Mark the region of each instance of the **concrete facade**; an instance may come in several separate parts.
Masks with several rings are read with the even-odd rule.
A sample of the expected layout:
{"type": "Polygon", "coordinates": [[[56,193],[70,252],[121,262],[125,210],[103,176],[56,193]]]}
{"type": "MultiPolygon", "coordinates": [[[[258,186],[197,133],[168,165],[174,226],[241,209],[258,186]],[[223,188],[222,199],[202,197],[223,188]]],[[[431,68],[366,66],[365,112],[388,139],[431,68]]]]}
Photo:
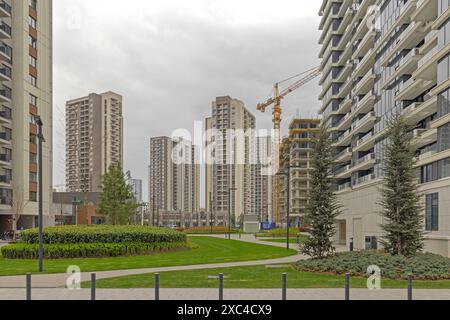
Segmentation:
{"type": "Polygon", "coordinates": [[[320,111],[324,122],[332,131],[334,144],[338,153],[336,160],[339,164],[334,173],[337,183],[338,196],[344,207],[344,213],[337,222],[338,232],[336,240],[342,244],[348,244],[352,238],[357,249],[364,249],[372,236],[378,239],[382,236],[380,225],[383,221],[379,213],[379,190],[383,181],[384,150],[389,139],[386,135],[388,122],[396,114],[403,114],[408,124],[413,127],[414,144],[417,154],[417,175],[423,197],[425,223],[424,228],[427,234],[426,250],[450,257],[450,212],[449,208],[450,180],[450,54],[450,4],[448,0],[429,0],[387,1],[365,0],[360,1],[342,0],[324,0],[320,9],[322,34],[319,41],[323,48],[320,52],[322,77],[320,83],[323,88],[320,98],[323,104],[320,111]]]}
{"type": "Polygon", "coordinates": [[[52,146],[53,142],[52,131],[52,43],[53,39],[52,30],[52,0],[36,1],[23,1],[1,0],[0,5],[0,119],[0,232],[13,229],[14,220],[19,230],[37,226],[38,200],[38,187],[37,183],[38,171],[38,150],[37,127],[34,116],[39,114],[43,123],[43,133],[45,140],[43,147],[43,180],[44,224],[49,225],[54,224],[50,216],[52,173],[52,146]]]}
{"type": "Polygon", "coordinates": [[[111,165],[119,163],[123,165],[123,127],[122,104],[122,96],[112,92],[108,92],[100,94],[93,93],[86,96],[66,102],[66,190],[70,192],[97,192],[101,190],[101,179],[111,165]]]}

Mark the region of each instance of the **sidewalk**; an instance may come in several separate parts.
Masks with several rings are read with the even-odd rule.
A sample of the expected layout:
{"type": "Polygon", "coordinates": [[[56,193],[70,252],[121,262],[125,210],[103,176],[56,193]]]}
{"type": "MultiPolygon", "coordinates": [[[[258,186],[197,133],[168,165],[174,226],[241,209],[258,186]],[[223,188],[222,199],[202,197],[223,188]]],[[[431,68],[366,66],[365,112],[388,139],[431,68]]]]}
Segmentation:
{"type": "MultiPolygon", "coordinates": [[[[245,266],[251,266],[277,264],[287,264],[295,262],[301,259],[306,259],[301,254],[287,257],[274,259],[238,262],[222,263],[195,265],[151,268],[109,271],[100,271],[96,272],[97,279],[101,279],[132,275],[171,271],[195,270],[199,270],[215,268],[221,268],[245,266]]],[[[66,284],[67,274],[48,274],[46,275],[32,275],[32,286],[38,288],[63,288],[66,284]]],[[[12,276],[0,277],[0,289],[5,288],[25,288],[25,282],[26,278],[24,274],[23,276],[12,276]]],[[[91,272],[84,272],[82,275],[82,281],[89,281],[91,272]]]]}
{"type": "MultiPolygon", "coordinates": [[[[160,300],[196,300],[200,301],[211,300],[218,300],[218,289],[160,289],[160,300]]],[[[281,300],[281,289],[224,289],[224,300],[258,300],[262,301],[271,300],[281,300]]],[[[98,289],[95,297],[99,300],[154,300],[154,289],[98,289]]],[[[344,300],[344,289],[288,289],[287,294],[287,300],[344,300]]],[[[90,300],[90,289],[75,290],[61,289],[32,289],[32,300],[90,300]]],[[[386,289],[382,290],[352,289],[350,295],[350,300],[407,300],[407,294],[406,290],[397,290],[386,289]]],[[[413,300],[450,300],[450,290],[413,290],[413,300]]],[[[0,300],[24,300],[26,295],[24,289],[0,289],[0,300]]]]}

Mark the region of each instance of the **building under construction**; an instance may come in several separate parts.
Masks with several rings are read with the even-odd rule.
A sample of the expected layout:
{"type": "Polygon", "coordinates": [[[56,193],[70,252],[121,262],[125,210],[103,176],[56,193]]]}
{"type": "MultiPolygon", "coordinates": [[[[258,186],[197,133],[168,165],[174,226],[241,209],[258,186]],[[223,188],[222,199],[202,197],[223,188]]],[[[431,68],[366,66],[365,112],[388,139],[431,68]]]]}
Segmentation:
{"type": "Polygon", "coordinates": [[[286,225],[288,209],[290,218],[289,226],[300,226],[304,225],[304,219],[309,201],[310,179],[310,173],[312,169],[311,162],[313,148],[312,143],[319,129],[320,123],[320,119],[307,119],[295,118],[290,124],[288,137],[283,139],[280,150],[280,171],[279,169],[280,184],[279,203],[282,223],[286,225]]]}

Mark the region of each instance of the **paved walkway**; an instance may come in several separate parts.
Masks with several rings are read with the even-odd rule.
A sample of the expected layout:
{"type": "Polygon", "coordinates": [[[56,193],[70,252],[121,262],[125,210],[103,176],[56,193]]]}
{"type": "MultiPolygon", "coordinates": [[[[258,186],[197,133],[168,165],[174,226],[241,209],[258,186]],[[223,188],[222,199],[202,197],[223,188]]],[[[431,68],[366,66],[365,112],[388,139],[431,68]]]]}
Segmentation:
{"type": "MultiPolygon", "coordinates": [[[[160,289],[160,300],[196,300],[200,301],[213,300],[218,300],[218,289],[160,289]]],[[[281,300],[281,289],[224,289],[224,300],[259,300],[263,301],[272,300],[281,300]]],[[[154,289],[98,289],[95,297],[99,300],[154,300],[154,289]]],[[[32,289],[32,300],[90,300],[90,289],[75,290],[61,289],[32,289]]],[[[287,293],[288,300],[344,300],[344,289],[289,289],[287,293]]],[[[350,296],[350,300],[407,300],[407,294],[406,290],[395,290],[387,289],[379,290],[357,289],[351,289],[350,296]]],[[[450,300],[450,290],[414,290],[413,295],[413,300],[450,300]]],[[[0,300],[24,300],[26,296],[24,289],[0,289],[0,300]]]]}
{"type": "MultiPolygon", "coordinates": [[[[125,276],[161,272],[192,270],[199,270],[217,268],[239,267],[250,266],[280,264],[289,264],[308,257],[298,254],[296,255],[282,258],[263,260],[237,262],[194,265],[167,267],[161,267],[137,269],[106,271],[100,271],[96,272],[97,279],[102,279],[125,276]]],[[[62,288],[66,286],[67,274],[58,274],[33,275],[32,280],[32,286],[36,288],[62,288]]],[[[12,276],[0,277],[0,288],[25,288],[25,275],[21,276],[12,276]]],[[[234,234],[231,239],[260,244],[279,247],[285,247],[285,244],[281,243],[262,241],[257,239],[252,235],[240,235],[234,234]]],[[[91,273],[85,271],[82,275],[82,281],[89,281],[91,273]]],[[[221,238],[225,238],[225,235],[211,235],[212,237],[221,238]]],[[[298,246],[294,244],[290,247],[297,250],[298,246]]],[[[344,251],[345,247],[340,247],[337,251],[344,251]]]]}

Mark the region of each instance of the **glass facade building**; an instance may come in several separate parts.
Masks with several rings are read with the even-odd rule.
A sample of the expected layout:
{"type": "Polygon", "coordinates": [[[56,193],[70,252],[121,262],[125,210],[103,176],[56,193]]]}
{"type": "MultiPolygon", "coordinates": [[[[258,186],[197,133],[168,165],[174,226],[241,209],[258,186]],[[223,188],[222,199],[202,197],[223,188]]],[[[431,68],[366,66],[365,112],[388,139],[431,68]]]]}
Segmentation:
{"type": "Polygon", "coordinates": [[[340,200],[346,209],[337,223],[339,228],[337,240],[348,243],[352,237],[356,248],[364,248],[367,238],[381,237],[379,207],[379,189],[382,183],[385,148],[388,143],[387,129],[390,119],[401,113],[412,128],[413,143],[417,156],[417,173],[426,204],[427,194],[434,194],[433,213],[439,212],[430,231],[431,251],[450,255],[450,209],[443,211],[442,207],[450,208],[450,79],[450,0],[323,0],[320,10],[321,20],[319,28],[322,32],[320,39],[322,47],[320,52],[322,77],[320,83],[323,89],[319,98],[322,102],[320,113],[332,133],[333,142],[337,155],[334,175],[340,200]],[[448,240],[447,249],[434,248],[433,236],[443,237],[448,240]]]}

